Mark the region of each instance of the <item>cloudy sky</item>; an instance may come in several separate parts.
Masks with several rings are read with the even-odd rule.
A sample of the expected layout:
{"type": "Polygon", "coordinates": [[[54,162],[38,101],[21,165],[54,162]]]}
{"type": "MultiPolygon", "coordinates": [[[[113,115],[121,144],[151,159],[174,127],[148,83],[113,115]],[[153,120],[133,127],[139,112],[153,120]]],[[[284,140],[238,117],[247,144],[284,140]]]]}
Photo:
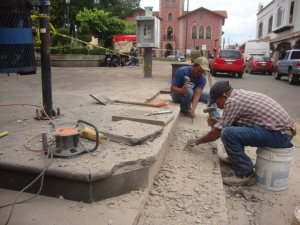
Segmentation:
{"type": "MultiPolygon", "coordinates": [[[[234,44],[236,43],[241,44],[248,40],[255,39],[256,33],[256,26],[258,7],[260,2],[264,7],[273,0],[202,0],[189,0],[189,11],[195,10],[200,7],[203,7],[213,11],[214,10],[223,10],[227,11],[228,18],[225,20],[225,24],[223,27],[225,42],[225,46],[227,46],[229,41],[230,44],[234,44]]],[[[141,0],[140,5],[143,9],[146,6],[152,6],[154,11],[159,11],[159,0],[141,0]]],[[[187,0],[185,0],[185,10],[187,10],[187,0]]]]}

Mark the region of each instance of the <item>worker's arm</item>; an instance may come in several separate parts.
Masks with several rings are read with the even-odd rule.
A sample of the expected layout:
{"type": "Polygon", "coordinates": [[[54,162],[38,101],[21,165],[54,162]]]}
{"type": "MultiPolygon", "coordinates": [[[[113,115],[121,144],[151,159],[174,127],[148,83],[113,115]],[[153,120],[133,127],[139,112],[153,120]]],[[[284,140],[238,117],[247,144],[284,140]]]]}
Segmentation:
{"type": "Polygon", "coordinates": [[[185,85],[181,88],[179,88],[176,86],[172,84],[170,88],[172,90],[170,91],[176,94],[187,94],[188,92],[188,87],[185,86],[185,85]]]}
{"type": "Polygon", "coordinates": [[[192,106],[190,110],[189,110],[191,117],[195,117],[195,110],[196,108],[202,93],[202,90],[198,88],[197,88],[195,92],[194,96],[192,100],[192,106]]]}
{"type": "Polygon", "coordinates": [[[206,143],[215,141],[216,140],[219,138],[220,138],[221,132],[222,130],[214,128],[215,129],[210,130],[207,134],[203,136],[198,138],[196,141],[196,143],[197,145],[206,143]]]}

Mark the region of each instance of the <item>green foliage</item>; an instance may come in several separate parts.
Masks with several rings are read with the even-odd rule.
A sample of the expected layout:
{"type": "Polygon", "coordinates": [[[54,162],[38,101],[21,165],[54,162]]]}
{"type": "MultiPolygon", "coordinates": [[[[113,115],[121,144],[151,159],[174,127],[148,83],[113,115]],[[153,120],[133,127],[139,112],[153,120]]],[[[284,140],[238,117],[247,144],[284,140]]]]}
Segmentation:
{"type": "MultiPolygon", "coordinates": [[[[78,39],[85,42],[91,42],[92,41],[92,37],[90,36],[78,36],[78,39]]],[[[87,45],[83,43],[82,43],[85,47],[87,45]]]]}
{"type": "Polygon", "coordinates": [[[123,33],[121,34],[136,34],[136,23],[127,21],[124,21],[125,23],[126,28],[125,29],[123,33]]]}
{"type": "MultiPolygon", "coordinates": [[[[51,37],[51,46],[56,46],[60,45],[64,46],[68,44],[70,44],[71,40],[72,39],[66,38],[65,37],[55,34],[54,33],[51,37]]],[[[57,31],[57,33],[63,34],[68,36],[68,34],[69,32],[67,28],[59,28],[57,31]]]]}
{"type": "Polygon", "coordinates": [[[105,55],[106,51],[105,49],[99,48],[93,48],[95,49],[90,49],[89,52],[90,55],[105,55]]]}
{"type": "Polygon", "coordinates": [[[63,49],[64,54],[71,54],[71,52],[72,48],[69,46],[64,47],[64,51],[63,49]]]}
{"type": "Polygon", "coordinates": [[[89,35],[90,31],[89,26],[87,23],[82,23],[80,29],[80,34],[83,35],[89,35]]]}
{"type": "Polygon", "coordinates": [[[97,9],[102,9],[106,11],[106,12],[110,12],[112,16],[116,16],[120,18],[121,19],[125,19],[129,16],[133,16],[134,11],[139,7],[140,7],[140,0],[95,0],[96,5],[97,9]]]}
{"type": "Polygon", "coordinates": [[[61,49],[59,48],[51,48],[50,50],[51,54],[61,54],[61,49]]]}
{"type": "Polygon", "coordinates": [[[34,51],[37,53],[40,53],[41,51],[40,47],[34,47],[34,51]]]}
{"type": "Polygon", "coordinates": [[[93,10],[89,10],[85,8],[84,11],[81,11],[77,14],[76,19],[82,23],[86,23],[88,24],[90,29],[90,33],[96,37],[98,37],[100,43],[102,43],[107,39],[108,39],[117,34],[123,33],[126,28],[125,22],[122,20],[116,17],[112,17],[111,14],[102,10],[98,10],[94,8],[93,10]]]}
{"type": "MultiPolygon", "coordinates": [[[[50,11],[50,21],[55,28],[62,27],[66,25],[66,18],[67,6],[65,2],[65,0],[51,0],[50,11]]],[[[96,6],[95,5],[94,0],[71,0],[71,2],[69,5],[69,13],[70,33],[74,34],[75,28],[75,24],[78,28],[80,26],[76,20],[76,16],[79,11],[85,9],[83,8],[91,9],[96,6]]]]}
{"type": "MultiPolygon", "coordinates": [[[[90,42],[92,41],[92,37],[90,36],[90,32],[89,25],[86,23],[82,23],[80,28],[79,29],[78,39],[80,39],[82,41],[86,42],[90,42]]],[[[86,44],[82,44],[85,46],[86,46],[86,44]]]]}
{"type": "Polygon", "coordinates": [[[88,49],[85,47],[81,48],[72,48],[71,50],[71,54],[88,54],[88,49]]]}

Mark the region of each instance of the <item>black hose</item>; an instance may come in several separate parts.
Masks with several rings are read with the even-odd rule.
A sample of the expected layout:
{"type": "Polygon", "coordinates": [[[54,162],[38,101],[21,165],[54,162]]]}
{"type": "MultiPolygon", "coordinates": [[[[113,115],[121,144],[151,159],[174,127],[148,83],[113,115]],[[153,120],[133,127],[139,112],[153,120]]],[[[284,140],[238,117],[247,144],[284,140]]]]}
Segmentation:
{"type": "Polygon", "coordinates": [[[95,137],[96,144],[94,148],[90,150],[87,151],[92,152],[94,151],[98,148],[99,144],[99,132],[97,128],[97,127],[90,123],[82,120],[78,120],[77,123],[81,123],[80,122],[88,125],[94,128],[94,129],[96,133],[96,139],[95,137]]]}

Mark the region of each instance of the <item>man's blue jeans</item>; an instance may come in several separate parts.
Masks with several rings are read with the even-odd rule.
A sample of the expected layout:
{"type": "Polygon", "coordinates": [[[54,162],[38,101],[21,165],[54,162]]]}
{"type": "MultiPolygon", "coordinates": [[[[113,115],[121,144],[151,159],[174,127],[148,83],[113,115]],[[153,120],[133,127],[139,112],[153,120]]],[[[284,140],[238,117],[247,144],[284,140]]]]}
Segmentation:
{"type": "MultiPolygon", "coordinates": [[[[185,96],[182,94],[176,94],[172,92],[171,91],[171,96],[174,102],[176,103],[180,103],[180,107],[182,112],[187,113],[188,111],[191,107],[192,100],[194,96],[194,92],[193,89],[189,88],[188,87],[188,92],[186,96],[185,96]]],[[[207,104],[210,100],[210,98],[209,93],[203,91],[200,97],[199,102],[203,102],[207,104]]],[[[220,118],[220,115],[218,111],[216,110],[212,112],[213,116],[218,119],[220,118]]],[[[215,107],[217,110],[217,106],[214,102],[212,105],[211,103],[211,107],[215,107]]]]}
{"type": "Polygon", "coordinates": [[[232,126],[224,128],[221,133],[221,139],[227,153],[229,157],[233,163],[233,167],[235,174],[240,175],[247,174],[253,170],[253,164],[251,159],[246,155],[244,150],[244,146],[259,147],[282,148],[288,148],[292,147],[291,140],[293,137],[287,134],[282,134],[278,131],[271,131],[264,128],[256,125],[252,127],[244,127],[232,126]]]}

